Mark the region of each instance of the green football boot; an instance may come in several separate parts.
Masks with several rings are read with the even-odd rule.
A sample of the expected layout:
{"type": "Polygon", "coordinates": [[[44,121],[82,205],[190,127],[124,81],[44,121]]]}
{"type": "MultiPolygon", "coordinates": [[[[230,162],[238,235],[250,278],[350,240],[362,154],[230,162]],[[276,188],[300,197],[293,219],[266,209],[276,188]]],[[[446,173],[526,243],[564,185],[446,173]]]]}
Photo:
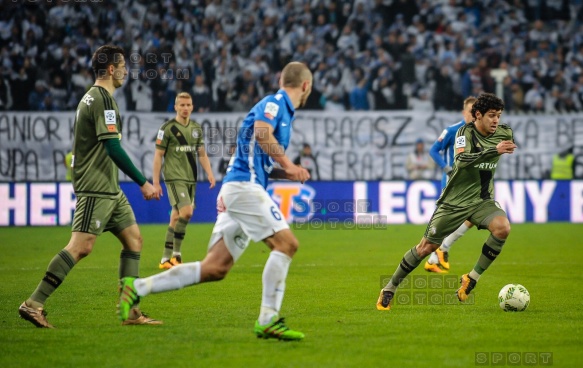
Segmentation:
{"type": "Polygon", "coordinates": [[[258,338],[265,338],[263,339],[273,338],[281,340],[292,341],[296,341],[304,339],[304,334],[301,332],[292,330],[287,327],[284,322],[284,318],[277,319],[274,317],[271,322],[265,325],[260,325],[258,321],[255,322],[254,332],[258,338]]]}

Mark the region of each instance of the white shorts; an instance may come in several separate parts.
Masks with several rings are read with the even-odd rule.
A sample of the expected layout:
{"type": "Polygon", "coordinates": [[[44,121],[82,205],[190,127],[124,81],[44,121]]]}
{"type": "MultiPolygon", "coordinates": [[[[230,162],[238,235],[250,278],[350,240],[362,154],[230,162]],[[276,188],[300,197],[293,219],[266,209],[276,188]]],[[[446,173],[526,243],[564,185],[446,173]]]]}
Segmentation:
{"type": "Polygon", "coordinates": [[[278,232],[290,228],[279,208],[262,186],[249,182],[228,182],[223,185],[217,197],[217,204],[218,216],[208,246],[209,251],[222,237],[235,262],[241,256],[251,240],[258,242],[278,232]]]}

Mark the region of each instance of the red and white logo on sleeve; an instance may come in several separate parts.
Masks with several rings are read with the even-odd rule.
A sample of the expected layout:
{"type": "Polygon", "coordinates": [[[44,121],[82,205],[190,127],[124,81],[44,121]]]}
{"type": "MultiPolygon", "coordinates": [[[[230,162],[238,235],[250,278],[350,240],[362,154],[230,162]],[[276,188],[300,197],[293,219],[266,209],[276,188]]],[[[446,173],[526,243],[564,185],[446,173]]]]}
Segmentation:
{"type": "Polygon", "coordinates": [[[278,104],[272,102],[268,102],[265,107],[264,112],[265,117],[266,117],[271,120],[272,120],[277,116],[279,109],[279,105],[276,105],[278,104]]]}

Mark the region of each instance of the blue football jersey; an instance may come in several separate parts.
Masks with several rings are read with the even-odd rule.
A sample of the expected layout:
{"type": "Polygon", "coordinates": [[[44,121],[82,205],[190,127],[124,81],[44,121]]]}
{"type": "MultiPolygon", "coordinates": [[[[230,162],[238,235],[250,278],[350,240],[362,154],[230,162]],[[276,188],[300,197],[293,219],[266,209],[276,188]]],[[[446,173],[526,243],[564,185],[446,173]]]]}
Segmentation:
{"type": "Polygon", "coordinates": [[[263,121],[272,125],[274,129],[273,133],[277,141],[285,150],[289,145],[295,109],[287,93],[283,90],[279,90],[276,94],[265,97],[252,108],[243,121],[238,133],[236,152],[231,160],[223,183],[234,181],[245,181],[257,183],[266,188],[269,175],[273,169],[274,163],[273,159],[260,148],[255,138],[254,129],[255,121],[263,121]]]}
{"type": "MultiPolygon", "coordinates": [[[[448,166],[453,167],[454,163],[454,146],[456,133],[459,129],[466,124],[465,120],[463,118],[461,121],[444,129],[444,130],[440,135],[431,148],[429,153],[433,159],[442,169],[448,166]]],[[[445,187],[447,180],[447,176],[444,171],[442,178],[442,188],[445,187]]]]}

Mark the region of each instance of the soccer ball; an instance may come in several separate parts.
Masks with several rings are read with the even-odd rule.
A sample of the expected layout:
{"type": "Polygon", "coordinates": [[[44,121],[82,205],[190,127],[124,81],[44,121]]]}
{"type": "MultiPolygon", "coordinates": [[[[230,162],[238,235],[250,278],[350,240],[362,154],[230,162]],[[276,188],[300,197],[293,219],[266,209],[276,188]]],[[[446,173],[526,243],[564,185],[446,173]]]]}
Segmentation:
{"type": "Polygon", "coordinates": [[[524,311],[528,307],[530,300],[530,295],[527,289],[523,285],[519,284],[507,284],[500,290],[498,298],[499,304],[501,309],[505,311],[524,311]]]}

